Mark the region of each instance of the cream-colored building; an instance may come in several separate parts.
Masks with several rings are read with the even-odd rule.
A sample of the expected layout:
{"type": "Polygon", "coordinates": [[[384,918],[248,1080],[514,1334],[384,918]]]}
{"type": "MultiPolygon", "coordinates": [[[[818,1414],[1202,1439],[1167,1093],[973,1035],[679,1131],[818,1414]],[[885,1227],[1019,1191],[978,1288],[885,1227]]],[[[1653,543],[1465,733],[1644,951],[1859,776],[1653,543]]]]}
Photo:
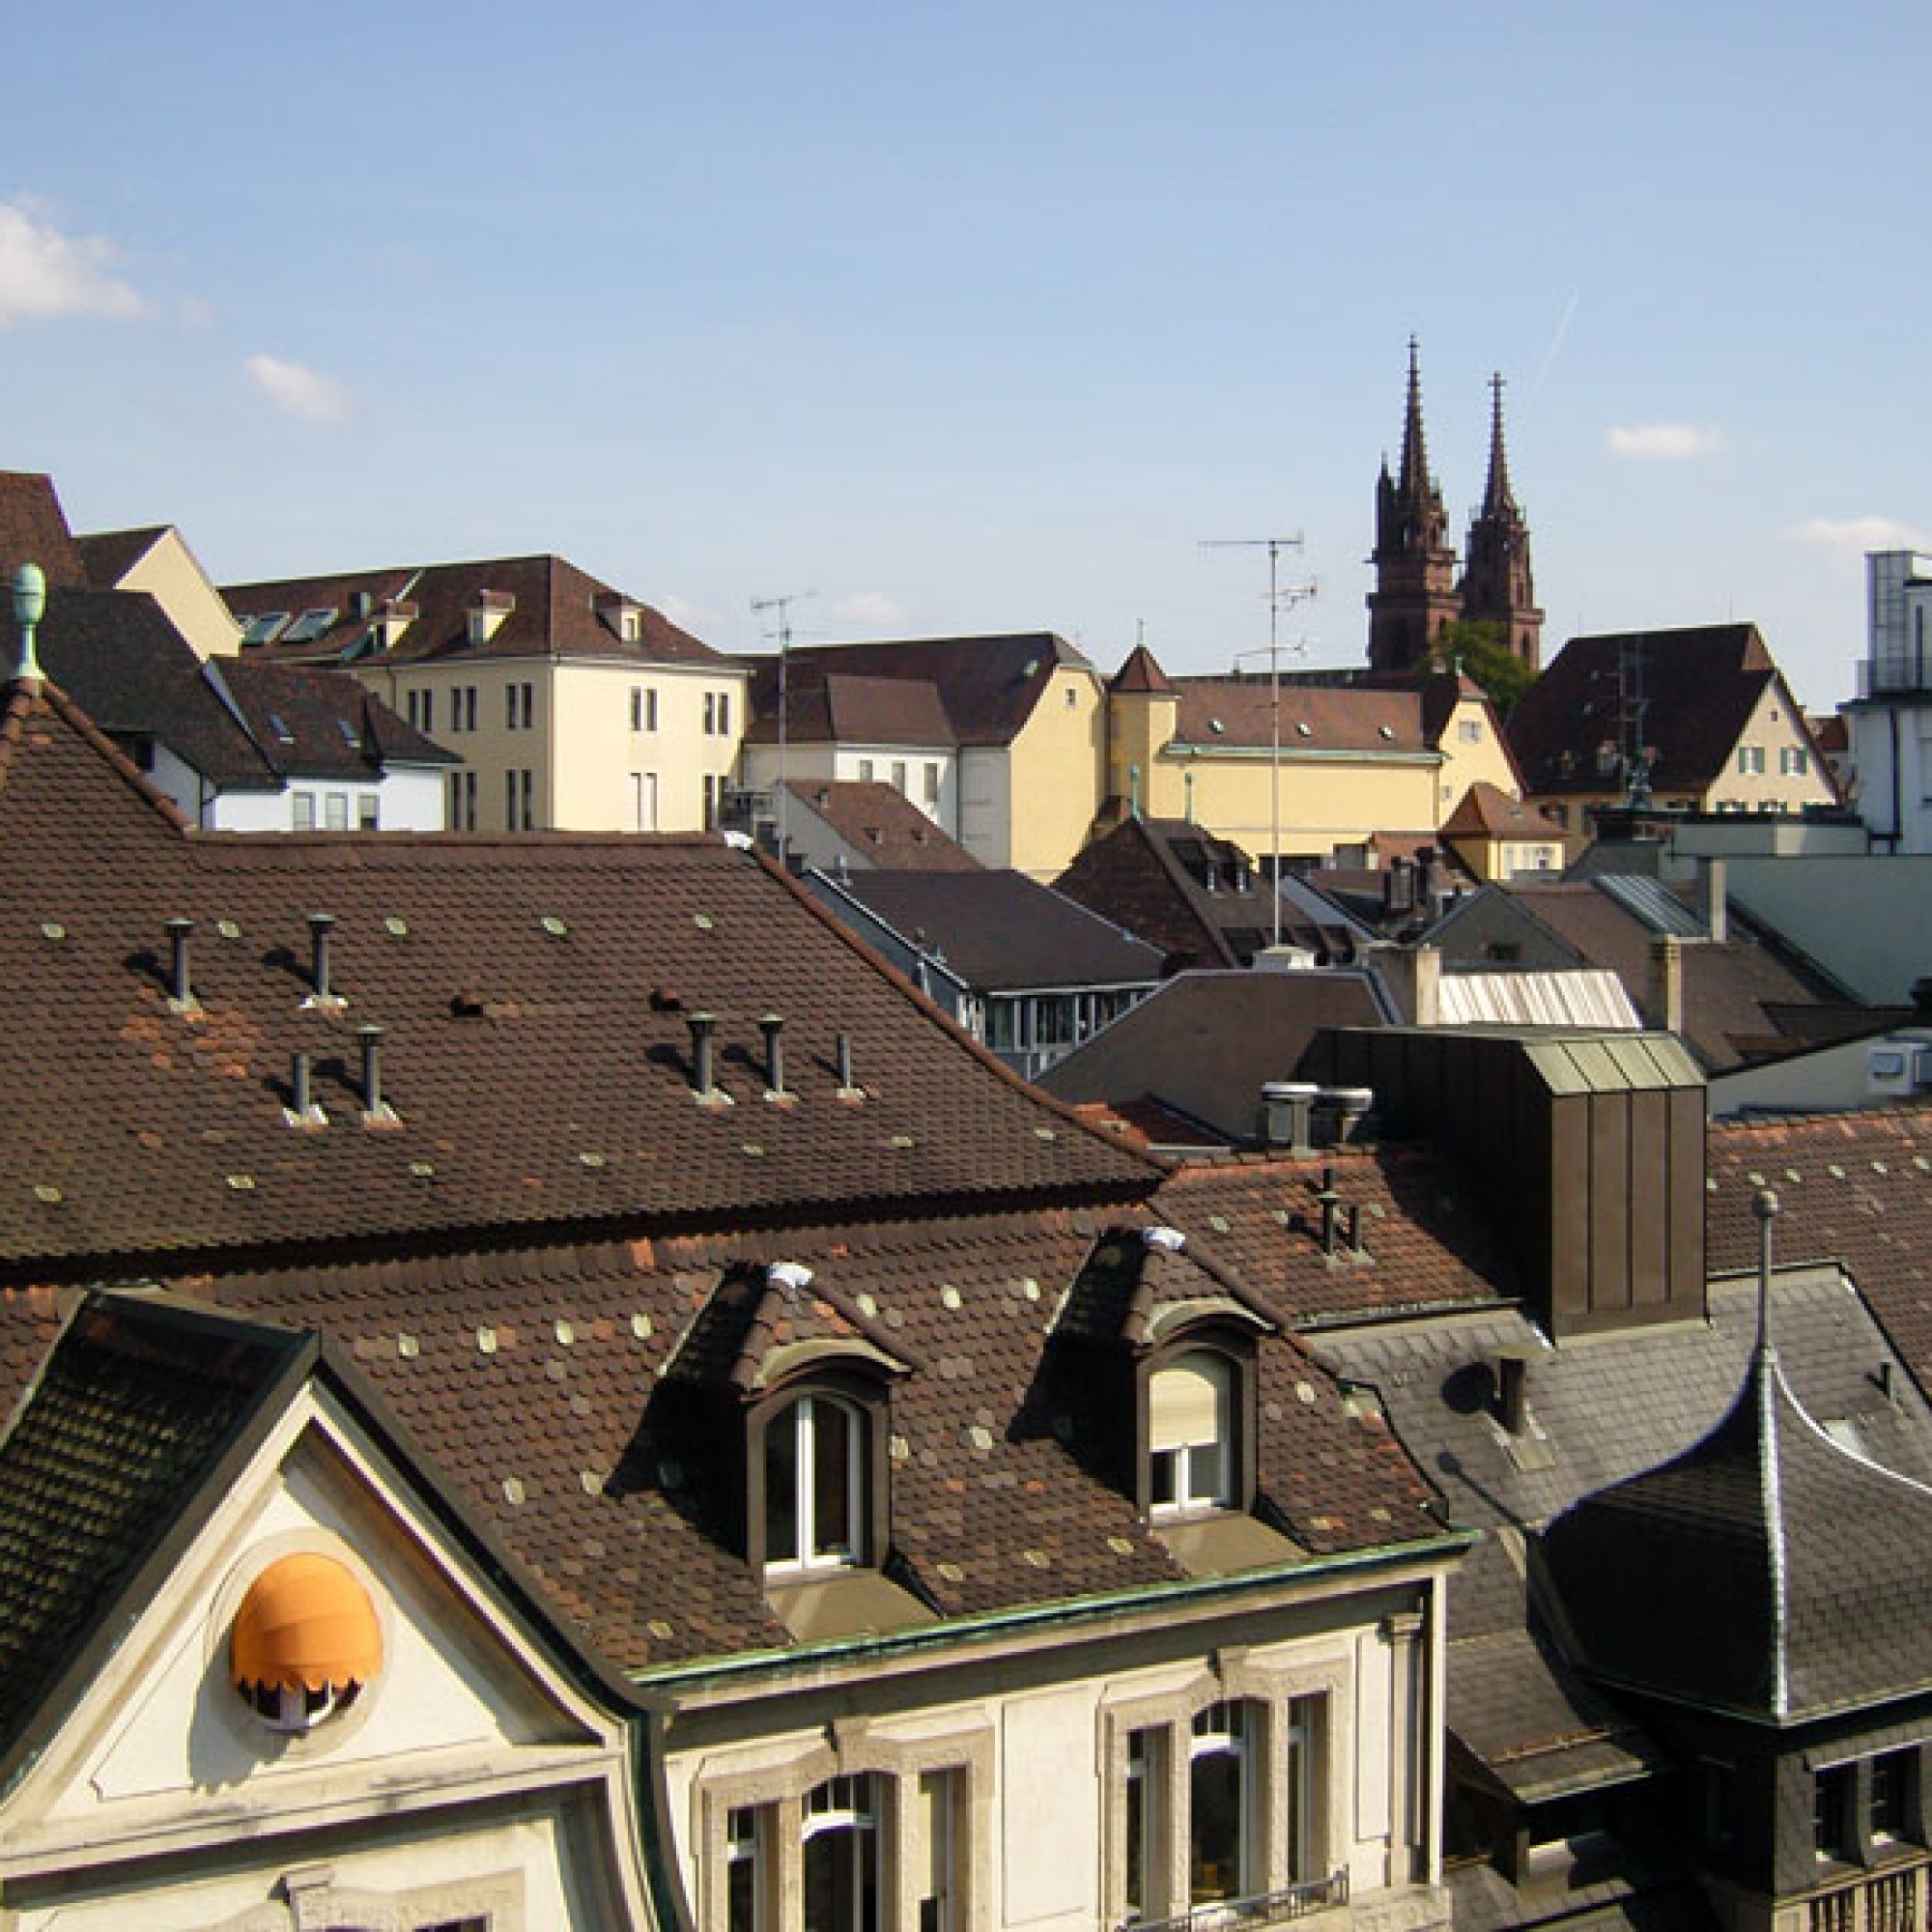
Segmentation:
{"type": "Polygon", "coordinates": [[[283,662],[336,665],[352,670],[423,733],[460,755],[464,765],[447,780],[446,819],[451,831],[687,831],[715,825],[744,728],[749,666],[721,656],[649,609],[554,556],[541,555],[229,587],[225,594],[243,627],[240,648],[283,662]]]}
{"type": "Polygon", "coordinates": [[[202,659],[234,655],[238,647],[242,629],[178,530],[171,526],[83,535],[75,540],[90,582],[98,588],[148,593],[156,599],[176,628],[202,659]]]}

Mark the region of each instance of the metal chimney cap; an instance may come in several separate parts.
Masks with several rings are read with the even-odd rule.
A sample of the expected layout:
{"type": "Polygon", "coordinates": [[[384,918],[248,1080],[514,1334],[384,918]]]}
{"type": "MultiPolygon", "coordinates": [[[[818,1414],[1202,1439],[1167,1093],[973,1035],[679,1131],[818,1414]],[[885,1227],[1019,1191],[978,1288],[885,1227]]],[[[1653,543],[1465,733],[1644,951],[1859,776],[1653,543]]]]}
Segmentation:
{"type": "Polygon", "coordinates": [[[1264,1081],[1261,1087],[1264,1098],[1283,1101],[1313,1100],[1322,1092],[1317,1083],[1298,1081],[1264,1081]]]}
{"type": "Polygon", "coordinates": [[[1179,1253],[1185,1247],[1186,1237],[1182,1232],[1168,1226],[1160,1225],[1151,1225],[1141,1229],[1141,1238],[1145,1247],[1153,1250],[1179,1253]]]}

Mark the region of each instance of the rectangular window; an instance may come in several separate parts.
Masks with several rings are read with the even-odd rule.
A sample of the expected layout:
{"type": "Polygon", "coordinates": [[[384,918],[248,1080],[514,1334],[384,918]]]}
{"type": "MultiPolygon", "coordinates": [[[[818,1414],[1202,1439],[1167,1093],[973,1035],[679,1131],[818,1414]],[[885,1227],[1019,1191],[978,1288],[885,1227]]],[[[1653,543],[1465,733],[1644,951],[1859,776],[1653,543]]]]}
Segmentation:
{"type": "Polygon", "coordinates": [[[924,803],[929,807],[935,807],[939,804],[941,795],[941,766],[934,762],[928,762],[924,765],[923,787],[924,803]]]}
{"type": "Polygon", "coordinates": [[[634,733],[643,729],[643,690],[639,687],[633,687],[630,692],[630,728],[634,733]]]}
{"type": "Polygon", "coordinates": [[[902,760],[895,760],[892,765],[892,785],[902,797],[907,793],[907,763],[902,760]]]}
{"type": "Polygon", "coordinates": [[[1757,745],[1740,745],[1737,751],[1737,770],[1740,775],[1762,775],[1766,768],[1765,748],[1757,745]]]}
{"type": "Polygon", "coordinates": [[[1193,1719],[1189,1770],[1190,1828],[1189,1861],[1190,1909],[1236,1900],[1253,1893],[1256,1844],[1251,1705],[1231,1699],[1208,1707],[1193,1719]]]}
{"type": "Polygon", "coordinates": [[[347,793],[332,791],[325,796],[325,822],[327,830],[334,832],[347,830],[349,823],[349,801],[347,793]]]}
{"type": "Polygon", "coordinates": [[[918,1781],[918,1797],[924,1848],[924,1886],[919,1901],[919,1932],[963,1932],[963,1919],[957,1908],[956,1848],[962,1794],[962,1776],[957,1771],[923,1773],[918,1781]]]}
{"type": "Polygon", "coordinates": [[[533,797],[533,773],[527,769],[512,769],[505,772],[505,822],[508,830],[525,831],[534,829],[533,797]]]}
{"type": "Polygon", "coordinates": [[[716,829],[718,822],[718,811],[723,783],[716,774],[704,774],[702,781],[702,816],[704,829],[716,829]]]}
{"type": "Polygon", "coordinates": [[[380,810],[378,794],[368,792],[357,795],[357,826],[359,831],[372,832],[379,829],[379,814],[380,810]]]}
{"type": "Polygon", "coordinates": [[[1918,1752],[1915,1749],[1901,1749],[1881,1754],[1872,1761],[1869,1814],[1871,1837],[1876,1841],[1916,1840],[1916,1798],[1918,1752]]]}
{"type": "Polygon", "coordinates": [[[729,735],[729,696],[727,693],[706,692],[703,696],[702,726],[704,733],[711,735],[729,735]]]}
{"type": "Polygon", "coordinates": [[[1321,1695],[1293,1698],[1289,1703],[1284,1769],[1287,1873],[1291,1883],[1299,1884],[1325,1876],[1318,1834],[1318,1771],[1321,1750],[1321,1728],[1327,1700],[1321,1695]]]}
{"type": "Polygon", "coordinates": [[[1858,1855],[1855,1808],[1857,1765],[1843,1764],[1817,1772],[1814,1786],[1814,1840],[1816,1855],[1822,1861],[1856,1862],[1858,1855]]]}
{"type": "Polygon", "coordinates": [[[527,682],[511,683],[505,687],[506,708],[506,727],[510,729],[529,729],[533,723],[533,685],[527,682]]]}
{"type": "Polygon", "coordinates": [[[655,831],[658,825],[657,807],[658,784],[657,774],[653,772],[631,772],[630,777],[632,829],[639,831],[655,831]]]}
{"type": "Polygon", "coordinates": [[[1462,743],[1473,745],[1482,743],[1483,729],[1480,720],[1464,720],[1460,723],[1459,733],[1462,743]]]}
{"type": "Polygon", "coordinates": [[[730,730],[730,696],[728,693],[720,693],[718,703],[718,730],[720,735],[728,735],[730,730]]]}
{"type": "Polygon", "coordinates": [[[1159,1850],[1165,1841],[1161,1808],[1166,1783],[1166,1730],[1156,1727],[1130,1731],[1127,1741],[1123,1891],[1124,1917],[1129,1920],[1163,1918],[1165,1902],[1159,1850]]]}
{"type": "Polygon", "coordinates": [[[1807,749],[1797,747],[1781,747],[1780,752],[1780,771],[1781,775],[1802,777],[1808,774],[1809,760],[1807,749]]]}
{"type": "Polygon", "coordinates": [[[293,829],[299,832],[312,831],[316,825],[316,798],[312,792],[297,791],[293,796],[293,829]]]}
{"type": "Polygon", "coordinates": [[[863,758],[858,761],[858,778],[860,782],[871,782],[874,779],[874,761],[868,758],[863,758]]]}
{"type": "Polygon", "coordinates": [[[450,696],[450,731],[455,732],[473,731],[476,727],[477,688],[473,686],[452,688],[450,696]]]}
{"type": "Polygon", "coordinates": [[[771,1831],[770,1806],[734,1806],[727,1816],[727,1932],[764,1932],[770,1918],[766,1891],[771,1865],[769,1846],[771,1831]]]}
{"type": "Polygon", "coordinates": [[[460,831],[475,831],[476,824],[477,781],[474,771],[452,773],[448,780],[448,805],[447,821],[448,829],[460,831]]]}

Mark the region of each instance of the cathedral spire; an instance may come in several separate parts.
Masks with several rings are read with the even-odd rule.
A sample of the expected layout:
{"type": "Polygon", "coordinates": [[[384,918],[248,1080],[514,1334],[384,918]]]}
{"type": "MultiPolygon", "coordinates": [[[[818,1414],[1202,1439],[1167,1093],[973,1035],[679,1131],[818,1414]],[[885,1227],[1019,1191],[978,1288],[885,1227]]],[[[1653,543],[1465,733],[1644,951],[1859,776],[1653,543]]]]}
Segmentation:
{"type": "Polygon", "coordinates": [[[1492,376],[1492,435],[1488,475],[1482,511],[1485,517],[1514,517],[1520,514],[1511,491],[1508,473],[1504,431],[1503,403],[1504,377],[1497,371],[1492,376]]]}
{"type": "Polygon", "coordinates": [[[1429,470],[1422,407],[1418,343],[1412,335],[1409,342],[1406,399],[1399,471],[1392,479],[1385,458],[1377,489],[1376,589],[1370,594],[1370,663],[1378,669],[1406,669],[1428,659],[1435,639],[1462,610],[1455,586],[1455,554],[1446,543],[1447,520],[1439,489],[1429,470]]]}
{"type": "Polygon", "coordinates": [[[1463,615],[1471,621],[1493,625],[1509,653],[1534,669],[1540,668],[1540,640],[1544,612],[1536,606],[1527,525],[1513,494],[1508,471],[1503,411],[1504,378],[1498,372],[1491,378],[1492,404],[1489,471],[1482,506],[1469,525],[1461,587],[1463,615]]]}

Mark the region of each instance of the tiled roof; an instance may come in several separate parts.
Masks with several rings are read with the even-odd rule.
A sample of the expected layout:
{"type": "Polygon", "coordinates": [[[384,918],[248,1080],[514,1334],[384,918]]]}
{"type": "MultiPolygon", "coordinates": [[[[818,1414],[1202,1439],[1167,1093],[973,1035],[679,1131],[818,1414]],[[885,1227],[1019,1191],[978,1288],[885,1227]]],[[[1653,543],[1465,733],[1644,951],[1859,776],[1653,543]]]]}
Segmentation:
{"type": "Polygon", "coordinates": [[[890,784],[873,781],[818,781],[792,780],[786,785],[792,796],[822,819],[839,838],[877,866],[893,869],[977,870],[980,863],[938,827],[925,813],[890,784]]]}
{"type": "MultiPolygon", "coordinates": [[[[743,1556],[744,1493],[733,1450],[760,1325],[771,1328],[765,1264],[783,1260],[811,1269],[807,1320],[878,1340],[899,1365],[890,1383],[893,1579],[944,1616],[966,1616],[1179,1580],[1177,1560],[1138,1515],[1118,1460],[1131,1423],[1050,1340],[1055,1312],[1114,1218],[1062,1208],[947,1219],[912,1209],[907,1218],[712,1236],[439,1254],[178,1281],[177,1288],[267,1317],[313,1321],[344,1347],[462,1506],[516,1556],[559,1617],[613,1666],[627,1670],[789,1641],[743,1556]],[[721,1323],[716,1311],[723,1283],[738,1312],[721,1323]]],[[[1429,1492],[1375,1415],[1357,1413],[1293,1337],[1259,1337],[1260,1485],[1269,1517],[1311,1554],[1420,1544],[1438,1533],[1423,1507],[1429,1492]]]]}
{"type": "Polygon", "coordinates": [[[222,660],[210,666],[247,721],[251,733],[279,772],[289,777],[375,778],[392,763],[438,767],[462,763],[460,756],[430,740],[346,671],[275,664],[254,657],[222,660]]]}
{"type": "Polygon", "coordinates": [[[1932,1488],[1894,1474],[1834,1441],[1799,1404],[1774,1347],[1760,1349],[1726,1416],[1680,1456],[1578,1500],[1542,1537],[1546,1563],[1590,1668],[1612,1681],[1690,1704],[1780,1719],[1864,1704],[1917,1690],[1932,1669],[1932,1488]]]}
{"type": "Polygon", "coordinates": [[[904,938],[942,952],[947,964],[977,990],[995,991],[1141,984],[1157,980],[1163,964],[1159,953],[1077,903],[1014,870],[980,868],[969,870],[854,870],[839,886],[904,938]]]}
{"type": "Polygon", "coordinates": [[[99,1256],[164,1249],[254,1250],[293,1240],[388,1241],[432,1231],[627,1219],[849,1211],[861,1203],[1008,1200],[1144,1188],[1148,1166],[1026,1088],[904,990],[796,888],[755,858],[710,837],[180,837],[173,815],[52,692],[13,697],[0,737],[0,980],[15,990],[0,1108],[14,1123],[0,1214],[0,1258],[99,1256]],[[170,1009],[168,918],[191,918],[194,1011],[170,1009]],[[363,1123],[360,1027],[382,1026],[383,1097],[396,1118],[363,1123]],[[718,1102],[694,1093],[690,1015],[716,1015],[718,1102]],[[759,1016],[786,1018],[788,1098],[766,1100],[759,1016]],[[293,1055],[309,1053],[326,1128],[289,1124],[293,1055]],[[331,1004],[313,999],[309,914],[331,915],[331,1004]],[[833,1048],[849,1035],[859,1095],[840,1093],[833,1048]]]}
{"type": "Polygon", "coordinates": [[[1537,839],[1566,845],[1576,842],[1573,835],[1541,811],[1486,781],[1472,782],[1439,829],[1438,836],[1445,840],[1463,838],[1518,840],[1537,839]]]}
{"type": "Polygon", "coordinates": [[[209,1474],[242,1420],[298,1357],[298,1337],[246,1336],[127,1304],[93,1301],[82,1307],[59,1341],[44,1353],[33,1393],[0,1442],[0,1750],[9,1749],[38,1702],[90,1641],[126,1626],[111,1615],[117,1597],[209,1474]]]}
{"type": "Polygon", "coordinates": [[[41,567],[49,587],[85,587],[90,580],[49,475],[0,470],[0,575],[10,582],[14,569],[29,561],[41,567]]]}
{"type": "Polygon", "coordinates": [[[1151,651],[1144,645],[1137,645],[1109,682],[1109,689],[1116,693],[1148,695],[1173,695],[1175,687],[1151,651]]]}
{"type": "Polygon", "coordinates": [[[1932,1393],[1932,1107],[1916,1103],[1856,1112],[1714,1122],[1709,1129],[1707,1238],[1712,1268],[1741,1272],[1755,1265],[1757,1231],[1750,1205],[1757,1190],[1768,1185],[1778,1194],[1782,1209],[1775,1227],[1778,1257],[1789,1264],[1837,1262],[1845,1266],[1922,1388],[1932,1393]]]}
{"type": "Polygon", "coordinates": [[[224,586],[221,593],[239,619],[273,613],[334,611],[334,620],[307,640],[256,647],[280,660],[327,664],[349,661],[372,645],[385,599],[414,611],[388,649],[372,653],[385,663],[407,664],[448,660],[590,657],[734,668],[734,664],[647,606],[639,606],[639,639],[626,642],[611,615],[622,594],[557,556],[543,554],[388,569],[224,586]],[[468,619],[485,592],[508,597],[514,604],[487,642],[470,642],[468,619]],[[373,614],[355,615],[357,595],[372,600],[373,614]]]}
{"type": "MultiPolygon", "coordinates": [[[[794,693],[810,692],[833,675],[899,680],[925,685],[938,693],[953,742],[963,747],[1008,744],[1023,729],[1056,668],[1092,670],[1087,659],[1065,640],[1047,632],[995,636],[796,646],[788,654],[787,688],[794,693]]],[[[778,658],[757,659],[752,693],[755,734],[777,735],[765,723],[777,712],[778,658]]]]}
{"type": "MultiPolygon", "coordinates": [[[[821,670],[815,667],[795,671],[787,686],[788,740],[794,744],[829,744],[952,750],[957,737],[938,687],[924,680],[821,670]]],[[[753,743],[776,743],[780,737],[775,696],[769,710],[758,708],[748,724],[747,737],[753,743]]]]}
{"type": "MultiPolygon", "coordinates": [[[[1620,696],[1624,680],[1644,704],[1643,741],[1656,754],[1648,776],[1655,793],[1700,795],[1719,778],[1760,698],[1780,677],[1757,627],[1745,622],[1703,627],[1582,637],[1570,639],[1516,705],[1507,724],[1508,740],[1530,792],[1539,795],[1599,793],[1622,781],[1600,771],[1599,750],[1608,744],[1621,750],[1620,696]]],[[[1803,717],[1792,707],[1792,723],[1803,731],[1803,717]]]]}
{"type": "MultiPolygon", "coordinates": [[[[1802,1016],[1810,1008],[1843,1009],[1841,991],[1752,936],[1745,921],[1734,917],[1728,941],[1686,943],[1682,950],[1684,1037],[1708,1070],[1721,1070],[1804,1043],[1802,1016]]],[[[1428,936],[1450,957],[1459,956],[1459,936],[1504,905],[1514,908],[1568,964],[1607,969],[1617,975],[1636,1008],[1647,1010],[1652,926],[1596,882],[1489,886],[1452,909],[1428,936]]]]}
{"type": "MultiPolygon", "coordinates": [[[[1420,695],[1413,691],[1282,681],[1279,702],[1279,739],[1284,755],[1342,751],[1413,756],[1430,749],[1420,695]]],[[[1276,723],[1269,680],[1262,676],[1184,677],[1175,681],[1180,701],[1175,738],[1182,744],[1267,750],[1273,742],[1276,723]]]]}
{"type": "Polygon", "coordinates": [[[1443,1156],[1423,1143],[1387,1143],[1378,1147],[1328,1149],[1312,1155],[1261,1155],[1179,1165],[1164,1181],[1154,1201],[1154,1212],[1190,1236],[1190,1248],[1228,1265],[1272,1314],[1291,1327],[1311,1327],[1346,1320],[1493,1303],[1513,1293],[1512,1277],[1487,1216],[1443,1156]],[[1343,1233],[1350,1207],[1358,1210],[1359,1249],[1339,1237],[1333,1254],[1323,1249],[1321,1191],[1325,1182],[1337,1196],[1343,1233]]]}
{"type": "Polygon", "coordinates": [[[1068,1102],[1156,1100],[1217,1128],[1228,1144],[1247,1144],[1258,1136],[1263,1082],[1291,1079],[1311,1039],[1324,1026],[1378,1026],[1387,1017],[1370,977],[1357,969],[1316,972],[1183,972],[1054,1064],[1039,1078],[1046,1091],[1068,1102]]]}
{"type": "Polygon", "coordinates": [[[75,538],[88,582],[100,590],[116,588],[130,569],[167,533],[166,525],[99,533],[84,533],[75,538]]]}

